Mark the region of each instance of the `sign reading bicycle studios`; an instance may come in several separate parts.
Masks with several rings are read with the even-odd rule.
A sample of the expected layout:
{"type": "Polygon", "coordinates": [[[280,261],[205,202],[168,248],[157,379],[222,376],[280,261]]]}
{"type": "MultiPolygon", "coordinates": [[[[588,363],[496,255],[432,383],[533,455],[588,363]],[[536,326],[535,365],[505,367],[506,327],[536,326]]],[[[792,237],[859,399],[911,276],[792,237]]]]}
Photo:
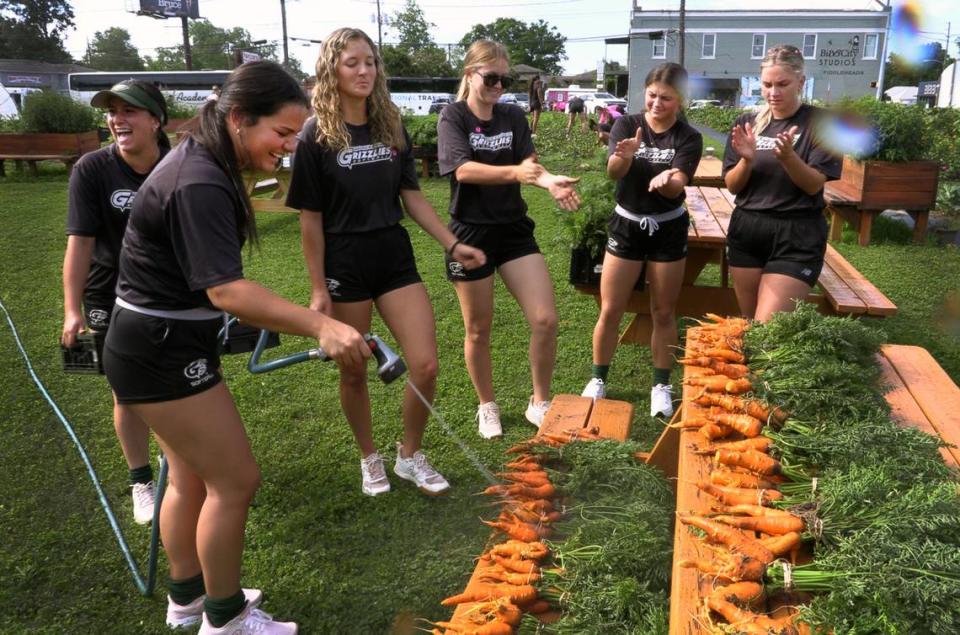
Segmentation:
{"type": "Polygon", "coordinates": [[[818,65],[824,67],[856,67],[857,59],[859,55],[859,47],[852,46],[846,49],[840,48],[833,49],[821,48],[818,58],[818,65]]]}

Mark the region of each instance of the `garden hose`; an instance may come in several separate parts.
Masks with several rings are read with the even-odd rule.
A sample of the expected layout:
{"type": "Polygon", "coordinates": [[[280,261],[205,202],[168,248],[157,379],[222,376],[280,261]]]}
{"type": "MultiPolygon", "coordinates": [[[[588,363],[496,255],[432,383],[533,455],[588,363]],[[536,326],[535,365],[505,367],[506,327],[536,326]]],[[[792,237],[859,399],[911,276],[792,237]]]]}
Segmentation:
{"type": "Polygon", "coordinates": [[[107,518],[133,577],[135,585],[142,595],[151,596],[155,587],[159,539],[159,514],[166,484],[167,464],[165,457],[161,456],[151,533],[146,579],[142,575],[121,530],[96,473],[85,449],[69,422],[52,398],[35,372],[7,308],[0,298],[0,308],[3,312],[17,346],[23,358],[29,373],[35,384],[54,412],[75,445],[86,468],[107,518]]]}

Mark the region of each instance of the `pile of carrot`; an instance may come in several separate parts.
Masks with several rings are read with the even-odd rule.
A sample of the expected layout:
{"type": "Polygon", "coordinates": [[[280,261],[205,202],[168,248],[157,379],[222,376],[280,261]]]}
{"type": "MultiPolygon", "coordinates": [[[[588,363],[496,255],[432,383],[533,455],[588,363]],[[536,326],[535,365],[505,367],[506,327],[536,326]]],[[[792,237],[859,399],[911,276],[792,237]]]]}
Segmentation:
{"type": "Polygon", "coordinates": [[[714,590],[704,601],[705,620],[711,624],[717,615],[740,632],[785,635],[797,633],[803,626],[795,621],[794,612],[774,619],[761,612],[764,599],[762,583],[769,565],[781,557],[795,558],[806,529],[804,519],[773,506],[784,497],[778,487],[785,480],[782,464],[770,454],[774,450],[772,440],[762,434],[766,426],[783,424],[788,415],[778,408],[746,396],[752,389],[752,378],[743,353],[743,334],[749,325],[743,319],[709,315],[700,327],[688,335],[688,347],[680,363],[699,369],[698,376],[688,378],[684,383],[703,389],[694,400],[696,415],[685,411],[684,418],[674,427],[698,430],[705,440],[697,452],[712,457],[713,468],[706,480],[694,484],[713,500],[712,513],[701,515],[680,513],[679,522],[700,532],[700,537],[695,538],[704,557],[679,562],[678,566],[695,569],[712,581],[714,590]]]}
{"type": "Polygon", "coordinates": [[[445,607],[471,603],[465,610],[457,612],[451,621],[433,622],[435,634],[446,633],[469,635],[508,635],[514,633],[524,613],[541,616],[551,610],[551,603],[539,598],[536,584],[541,580],[540,570],[550,559],[550,549],[541,541],[553,534],[553,524],[563,516],[556,503],[558,493],[541,461],[542,456],[530,451],[537,446],[558,447],[573,441],[597,440],[601,439],[597,430],[584,429],[566,433],[543,433],[506,451],[512,458],[496,476],[503,482],[486,488],[482,494],[496,497],[499,513],[495,519],[482,521],[495,530],[495,537],[504,541],[494,543],[479,556],[478,578],[462,593],[448,597],[441,602],[445,607]]]}

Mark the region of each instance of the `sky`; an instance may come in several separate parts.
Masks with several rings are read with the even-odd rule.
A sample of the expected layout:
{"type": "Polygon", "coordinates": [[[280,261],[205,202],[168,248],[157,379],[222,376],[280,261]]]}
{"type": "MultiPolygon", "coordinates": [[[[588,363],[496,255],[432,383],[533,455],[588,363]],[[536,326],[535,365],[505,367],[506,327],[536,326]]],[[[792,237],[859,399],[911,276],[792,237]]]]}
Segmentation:
{"type": "MultiPolygon", "coordinates": [[[[567,37],[564,72],[573,74],[596,69],[598,61],[605,59],[626,63],[627,46],[605,46],[604,37],[627,35],[631,12],[635,1],[645,9],[679,9],[679,1],[651,0],[417,0],[427,20],[435,25],[432,31],[433,39],[441,45],[458,42],[473,25],[492,22],[499,17],[511,17],[527,23],[542,19],[567,37]]],[[[98,32],[114,26],[125,28],[142,55],[155,55],[156,48],[177,45],[182,39],[179,19],[160,20],[137,16],[126,10],[139,4],[134,0],[73,0],[76,28],[66,37],[66,48],[76,59],[83,56],[87,43],[98,32]]],[[[323,38],[334,29],[345,26],[363,29],[376,41],[376,0],[286,0],[288,39],[290,56],[299,60],[303,69],[308,72],[315,64],[319,45],[306,40],[323,38]]],[[[280,0],[198,0],[201,15],[225,30],[238,26],[248,29],[253,40],[265,39],[278,42],[282,39],[280,0]]],[[[865,9],[877,6],[876,0],[788,0],[780,3],[766,0],[686,0],[686,10],[721,9],[865,9]]],[[[957,57],[956,39],[960,34],[960,3],[956,0],[922,0],[923,21],[920,34],[921,41],[946,41],[947,23],[951,23],[951,53],[957,57]]],[[[405,0],[381,0],[381,14],[391,15],[403,7],[405,0]]],[[[396,41],[386,25],[383,42],[396,41]]]]}

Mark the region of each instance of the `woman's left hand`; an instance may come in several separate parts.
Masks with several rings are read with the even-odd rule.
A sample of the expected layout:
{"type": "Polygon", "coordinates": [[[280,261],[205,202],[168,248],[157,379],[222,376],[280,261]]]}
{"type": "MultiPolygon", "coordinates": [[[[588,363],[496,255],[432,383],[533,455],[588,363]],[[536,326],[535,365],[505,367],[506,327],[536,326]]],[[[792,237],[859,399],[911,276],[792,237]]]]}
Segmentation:
{"type": "Polygon", "coordinates": [[[777,159],[783,161],[791,158],[797,156],[794,150],[794,138],[799,130],[798,126],[792,126],[788,131],[779,133],[775,140],[775,147],[773,151],[777,159]]]}
{"type": "Polygon", "coordinates": [[[660,173],[651,179],[648,191],[652,192],[666,186],[673,174],[679,172],[679,170],[675,168],[671,168],[660,173]]]}
{"type": "Polygon", "coordinates": [[[575,211],[579,208],[580,202],[580,198],[574,187],[580,178],[573,178],[561,175],[552,175],[547,187],[548,191],[561,208],[567,211],[575,211]]]}
{"type": "Polygon", "coordinates": [[[475,247],[466,244],[462,242],[458,242],[451,253],[451,257],[456,261],[462,264],[466,270],[472,270],[483,266],[486,262],[486,253],[475,247]]]}

